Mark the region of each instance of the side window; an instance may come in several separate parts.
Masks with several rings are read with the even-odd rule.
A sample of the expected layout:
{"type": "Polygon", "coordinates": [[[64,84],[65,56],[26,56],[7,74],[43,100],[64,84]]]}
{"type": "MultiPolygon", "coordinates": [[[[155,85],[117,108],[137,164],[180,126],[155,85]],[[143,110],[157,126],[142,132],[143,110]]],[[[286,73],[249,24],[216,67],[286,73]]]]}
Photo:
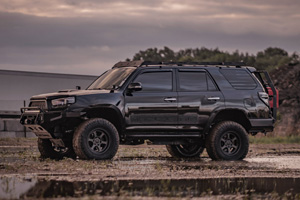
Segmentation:
{"type": "Polygon", "coordinates": [[[255,89],[257,86],[256,82],[255,81],[248,72],[244,69],[230,69],[224,68],[226,69],[220,69],[220,71],[232,86],[232,87],[236,89],[247,90],[255,89]]]}
{"type": "Polygon", "coordinates": [[[134,81],[135,82],[139,82],[142,84],[142,88],[141,92],[157,92],[172,91],[172,72],[170,71],[161,71],[159,72],[146,72],[139,75],[134,81]]]}
{"type": "Polygon", "coordinates": [[[213,82],[213,81],[209,75],[207,73],[206,77],[207,77],[208,90],[211,91],[216,91],[217,89],[214,83],[213,82]]]}
{"type": "Polygon", "coordinates": [[[199,91],[216,90],[216,88],[213,82],[209,76],[204,72],[196,71],[179,71],[179,91],[199,91]]]}

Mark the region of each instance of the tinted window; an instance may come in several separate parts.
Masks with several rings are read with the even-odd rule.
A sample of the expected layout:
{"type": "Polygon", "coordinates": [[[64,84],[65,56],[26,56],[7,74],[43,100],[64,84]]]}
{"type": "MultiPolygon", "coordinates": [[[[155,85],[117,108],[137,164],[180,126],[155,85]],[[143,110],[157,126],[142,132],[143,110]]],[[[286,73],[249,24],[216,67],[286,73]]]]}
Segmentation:
{"type": "Polygon", "coordinates": [[[207,77],[208,90],[211,91],[216,91],[217,89],[214,83],[213,84],[213,80],[210,78],[211,77],[207,75],[206,77],[207,77]]]}
{"type": "Polygon", "coordinates": [[[136,78],[134,82],[140,82],[142,85],[142,92],[155,91],[171,91],[172,89],[172,72],[148,72],[140,74],[137,78],[136,78]]]}
{"type": "Polygon", "coordinates": [[[124,67],[122,68],[116,68],[109,70],[103,74],[94,82],[87,88],[91,90],[94,89],[112,89],[115,87],[121,87],[128,77],[136,68],[132,67],[124,67]]]}
{"type": "Polygon", "coordinates": [[[179,90],[182,91],[207,91],[208,88],[207,85],[206,73],[204,72],[190,71],[188,72],[184,71],[180,71],[179,74],[179,90]]]}
{"type": "Polygon", "coordinates": [[[233,88],[237,89],[241,89],[248,90],[256,88],[257,86],[256,82],[254,80],[248,72],[244,69],[232,69],[228,68],[230,69],[220,69],[221,72],[228,81],[232,86],[233,88]]]}

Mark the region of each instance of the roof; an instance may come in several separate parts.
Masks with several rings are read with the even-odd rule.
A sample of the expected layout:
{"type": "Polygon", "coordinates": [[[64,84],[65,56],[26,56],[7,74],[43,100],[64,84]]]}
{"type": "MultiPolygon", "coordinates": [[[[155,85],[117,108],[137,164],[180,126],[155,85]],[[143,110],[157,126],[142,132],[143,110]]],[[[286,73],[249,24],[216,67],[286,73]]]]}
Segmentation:
{"type": "Polygon", "coordinates": [[[241,62],[156,62],[139,60],[137,61],[131,61],[119,62],[114,65],[113,68],[124,67],[135,67],[148,66],[159,65],[168,66],[172,65],[183,66],[214,66],[218,67],[222,66],[227,67],[225,66],[231,67],[235,67],[239,68],[242,66],[247,66],[245,63],[241,62]]]}

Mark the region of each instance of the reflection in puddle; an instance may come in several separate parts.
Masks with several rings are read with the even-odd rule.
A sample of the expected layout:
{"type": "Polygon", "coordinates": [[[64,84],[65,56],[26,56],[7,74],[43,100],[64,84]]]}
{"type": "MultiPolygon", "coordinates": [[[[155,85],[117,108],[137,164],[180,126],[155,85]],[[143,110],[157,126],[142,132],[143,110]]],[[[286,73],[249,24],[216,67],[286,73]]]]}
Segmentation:
{"type": "Polygon", "coordinates": [[[263,195],[266,194],[275,193],[279,195],[291,195],[295,196],[300,194],[300,178],[220,178],[198,179],[163,180],[112,180],[90,181],[69,181],[47,180],[44,178],[36,179],[34,178],[28,179],[12,177],[8,178],[1,178],[1,189],[0,198],[39,198],[72,197],[80,197],[92,195],[105,196],[109,195],[118,196],[145,196],[168,197],[198,197],[208,195],[224,195],[237,194],[237,193],[246,195],[259,194],[263,195]]]}
{"type": "Polygon", "coordinates": [[[0,198],[3,199],[18,199],[29,190],[36,185],[37,181],[37,178],[35,177],[29,177],[11,176],[7,176],[3,177],[0,177],[0,198]]]}

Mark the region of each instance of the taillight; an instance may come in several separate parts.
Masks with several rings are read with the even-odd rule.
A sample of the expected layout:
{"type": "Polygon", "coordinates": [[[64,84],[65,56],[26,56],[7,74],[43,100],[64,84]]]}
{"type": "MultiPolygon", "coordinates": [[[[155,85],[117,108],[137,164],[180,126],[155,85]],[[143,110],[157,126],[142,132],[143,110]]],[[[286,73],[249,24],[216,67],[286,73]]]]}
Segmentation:
{"type": "Polygon", "coordinates": [[[258,95],[261,100],[267,105],[269,106],[269,95],[265,92],[258,92],[258,95]]]}
{"type": "MultiPolygon", "coordinates": [[[[269,102],[270,108],[273,108],[274,107],[273,102],[273,96],[274,98],[273,92],[271,88],[272,87],[267,87],[268,92],[269,96],[269,102]]],[[[279,105],[279,93],[277,89],[275,87],[276,93],[276,98],[277,96],[276,101],[276,106],[278,109],[279,105]]]]}

